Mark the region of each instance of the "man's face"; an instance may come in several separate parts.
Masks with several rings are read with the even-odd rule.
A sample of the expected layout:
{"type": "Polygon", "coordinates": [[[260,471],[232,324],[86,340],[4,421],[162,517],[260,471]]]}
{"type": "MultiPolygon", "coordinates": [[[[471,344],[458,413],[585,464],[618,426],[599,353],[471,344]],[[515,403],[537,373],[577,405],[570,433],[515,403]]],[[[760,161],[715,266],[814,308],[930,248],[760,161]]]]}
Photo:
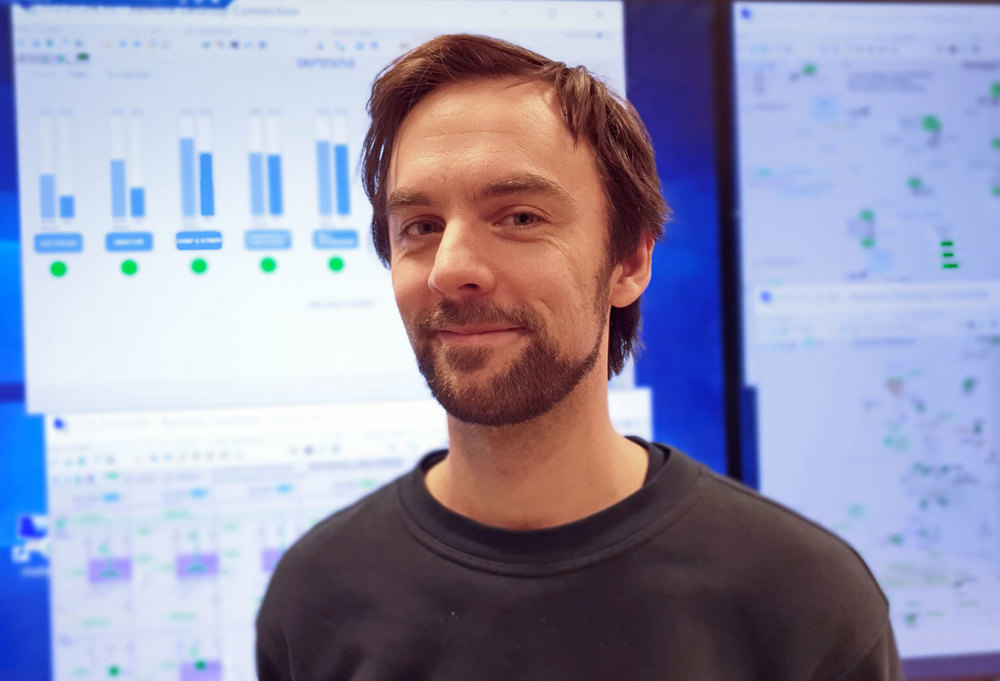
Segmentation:
{"type": "Polygon", "coordinates": [[[579,384],[595,367],[605,375],[610,272],[606,265],[607,220],[603,188],[589,144],[575,144],[563,121],[550,86],[540,83],[514,84],[514,80],[481,80],[444,86],[426,97],[408,114],[397,135],[388,174],[388,203],[392,277],[396,300],[421,370],[435,396],[450,414],[463,421],[487,425],[517,424],[546,412],[579,384]]]}

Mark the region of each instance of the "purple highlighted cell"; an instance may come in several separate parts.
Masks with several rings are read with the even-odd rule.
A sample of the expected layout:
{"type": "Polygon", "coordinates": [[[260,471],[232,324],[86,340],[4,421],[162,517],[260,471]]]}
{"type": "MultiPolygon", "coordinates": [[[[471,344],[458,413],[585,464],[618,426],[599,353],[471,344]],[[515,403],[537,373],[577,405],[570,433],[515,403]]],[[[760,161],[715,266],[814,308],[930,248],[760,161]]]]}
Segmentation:
{"type": "Polygon", "coordinates": [[[223,677],[222,674],[222,663],[219,661],[199,660],[192,662],[185,662],[180,665],[180,681],[221,681],[223,677]]]}
{"type": "Polygon", "coordinates": [[[210,553],[202,553],[198,554],[183,554],[177,556],[175,567],[177,577],[184,579],[187,578],[195,578],[205,576],[217,576],[219,569],[219,559],[218,554],[210,553]]]}
{"type": "Polygon", "coordinates": [[[283,553],[283,549],[272,549],[263,549],[261,553],[261,562],[262,570],[267,573],[273,572],[278,561],[283,553]]]}
{"type": "Polygon", "coordinates": [[[130,558],[109,558],[88,561],[88,581],[91,583],[99,583],[129,581],[132,576],[132,564],[130,558]]]}

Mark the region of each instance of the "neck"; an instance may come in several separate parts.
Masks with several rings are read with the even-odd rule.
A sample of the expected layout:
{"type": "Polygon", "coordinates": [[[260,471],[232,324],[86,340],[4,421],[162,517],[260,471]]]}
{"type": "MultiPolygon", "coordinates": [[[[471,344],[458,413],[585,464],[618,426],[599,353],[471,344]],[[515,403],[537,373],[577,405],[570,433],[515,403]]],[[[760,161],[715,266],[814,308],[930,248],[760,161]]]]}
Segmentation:
{"type": "Polygon", "coordinates": [[[458,421],[449,415],[449,451],[447,457],[427,472],[425,482],[432,496],[449,509],[484,524],[508,529],[529,530],[558,526],[591,515],[620,501],[640,488],[644,480],[649,457],[642,447],[617,434],[611,425],[607,403],[607,382],[601,371],[592,371],[570,394],[547,413],[522,424],[498,427],[479,426],[458,421]]]}

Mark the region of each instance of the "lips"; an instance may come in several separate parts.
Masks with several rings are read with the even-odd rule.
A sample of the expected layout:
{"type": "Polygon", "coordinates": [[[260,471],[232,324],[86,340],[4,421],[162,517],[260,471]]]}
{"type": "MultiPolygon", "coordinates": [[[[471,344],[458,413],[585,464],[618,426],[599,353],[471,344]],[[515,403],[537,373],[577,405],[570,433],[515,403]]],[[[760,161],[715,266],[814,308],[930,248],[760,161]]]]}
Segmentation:
{"type": "Polygon", "coordinates": [[[473,327],[447,327],[434,332],[434,336],[441,342],[447,345],[478,345],[509,341],[519,335],[524,329],[518,327],[500,326],[477,326],[473,327]]]}
{"type": "Polygon", "coordinates": [[[495,333],[507,331],[517,331],[520,327],[493,325],[486,325],[482,326],[446,326],[438,330],[439,333],[444,333],[460,335],[470,335],[495,333]]]}

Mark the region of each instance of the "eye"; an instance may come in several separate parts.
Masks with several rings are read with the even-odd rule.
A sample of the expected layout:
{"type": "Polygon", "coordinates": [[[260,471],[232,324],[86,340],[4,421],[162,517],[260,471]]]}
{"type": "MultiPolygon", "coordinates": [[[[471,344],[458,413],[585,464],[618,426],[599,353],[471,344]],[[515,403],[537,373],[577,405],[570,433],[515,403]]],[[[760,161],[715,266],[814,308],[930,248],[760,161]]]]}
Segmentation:
{"type": "Polygon", "coordinates": [[[497,224],[501,226],[517,228],[529,227],[539,223],[544,222],[543,218],[537,214],[529,211],[517,211],[507,215],[500,220],[497,224]]]}
{"type": "Polygon", "coordinates": [[[425,236],[440,231],[440,225],[432,220],[424,219],[419,219],[405,225],[401,230],[401,234],[405,236],[425,236]]]}

